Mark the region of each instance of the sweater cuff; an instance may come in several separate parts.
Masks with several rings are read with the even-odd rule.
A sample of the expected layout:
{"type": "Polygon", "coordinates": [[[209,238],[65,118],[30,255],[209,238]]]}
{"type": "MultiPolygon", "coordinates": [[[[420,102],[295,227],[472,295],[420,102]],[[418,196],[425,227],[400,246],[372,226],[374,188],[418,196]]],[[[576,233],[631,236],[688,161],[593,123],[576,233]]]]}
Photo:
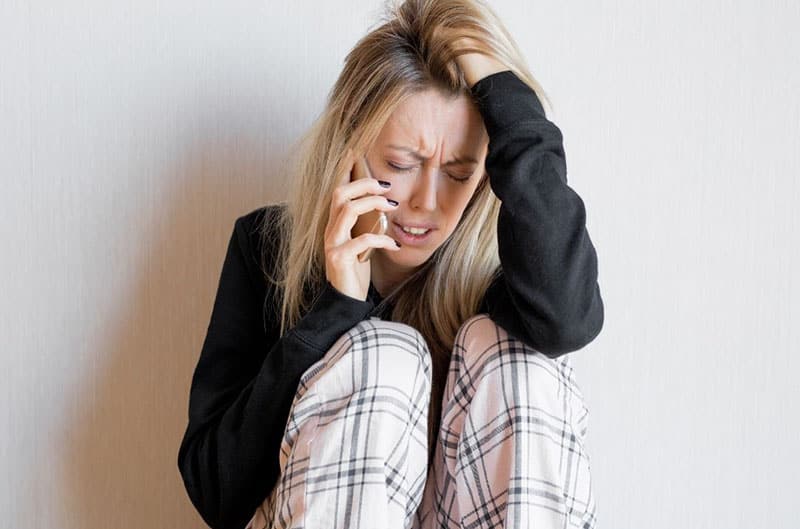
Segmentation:
{"type": "Polygon", "coordinates": [[[506,129],[518,123],[528,120],[545,118],[545,113],[541,103],[534,90],[523,81],[511,70],[506,70],[488,75],[473,85],[470,90],[482,116],[489,137],[494,138],[506,129]]]}
{"type": "Polygon", "coordinates": [[[338,338],[359,322],[367,318],[374,307],[374,303],[369,300],[364,301],[349,296],[341,292],[326,279],[324,287],[307,314],[302,317],[294,327],[294,331],[297,336],[320,351],[324,352],[331,348],[338,338]]]}

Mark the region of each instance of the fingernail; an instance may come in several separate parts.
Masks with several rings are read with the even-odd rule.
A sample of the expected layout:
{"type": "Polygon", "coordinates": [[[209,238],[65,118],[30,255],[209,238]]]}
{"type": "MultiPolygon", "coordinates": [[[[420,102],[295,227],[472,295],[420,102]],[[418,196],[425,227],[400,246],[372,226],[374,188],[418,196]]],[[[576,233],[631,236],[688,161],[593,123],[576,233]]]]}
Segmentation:
{"type": "Polygon", "coordinates": [[[396,206],[400,203],[396,201],[387,197],[386,197],[388,202],[392,205],[395,206],[396,206]]]}
{"type": "Polygon", "coordinates": [[[387,188],[391,186],[391,183],[387,181],[384,181],[378,180],[379,184],[383,187],[387,188]]]}

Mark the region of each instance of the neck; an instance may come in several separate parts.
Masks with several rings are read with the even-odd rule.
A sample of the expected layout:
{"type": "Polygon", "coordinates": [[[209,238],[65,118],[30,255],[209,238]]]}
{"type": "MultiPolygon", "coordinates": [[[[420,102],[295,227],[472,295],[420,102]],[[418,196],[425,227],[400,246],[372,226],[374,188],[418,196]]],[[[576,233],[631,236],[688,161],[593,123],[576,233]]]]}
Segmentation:
{"type": "Polygon", "coordinates": [[[401,283],[418,269],[414,267],[402,267],[394,263],[389,262],[382,256],[382,252],[374,251],[371,260],[371,280],[375,288],[383,299],[396,287],[401,283]]]}

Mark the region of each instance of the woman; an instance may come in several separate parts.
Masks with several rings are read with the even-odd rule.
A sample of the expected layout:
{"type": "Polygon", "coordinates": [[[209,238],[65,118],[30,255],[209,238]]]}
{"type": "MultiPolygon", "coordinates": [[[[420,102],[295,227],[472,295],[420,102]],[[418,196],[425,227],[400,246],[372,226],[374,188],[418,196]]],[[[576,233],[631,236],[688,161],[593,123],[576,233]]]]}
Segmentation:
{"type": "Polygon", "coordinates": [[[302,145],[288,202],[261,207],[236,220],[202,352],[192,380],[188,424],[177,460],[190,499],[211,528],[320,527],[594,527],[595,513],[585,442],[587,412],[567,355],[593,341],[603,326],[603,306],[597,281],[597,258],[586,228],[583,200],[568,186],[561,130],[546,118],[537,93],[541,93],[512,38],[488,6],[476,0],[408,0],[393,9],[387,20],[357,43],[331,93],[326,108],[302,145]],[[364,217],[381,210],[391,225],[387,234],[367,233],[364,217]],[[426,226],[430,231],[420,236],[405,234],[402,226],[426,226]],[[357,258],[371,248],[370,259],[357,258]]]}

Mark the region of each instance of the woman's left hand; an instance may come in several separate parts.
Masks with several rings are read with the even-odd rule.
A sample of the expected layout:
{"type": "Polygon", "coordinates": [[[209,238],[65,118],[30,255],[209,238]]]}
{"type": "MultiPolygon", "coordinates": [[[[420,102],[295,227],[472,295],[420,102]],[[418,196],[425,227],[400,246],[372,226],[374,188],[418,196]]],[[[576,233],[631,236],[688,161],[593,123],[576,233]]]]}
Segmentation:
{"type": "MultiPolygon", "coordinates": [[[[503,71],[510,70],[509,67],[490,56],[484,53],[472,52],[460,55],[455,59],[458,66],[461,69],[470,88],[480,80],[489,75],[503,71]]],[[[468,37],[459,37],[454,44],[455,49],[474,48],[482,49],[484,47],[476,43],[475,39],[468,37]]]]}

